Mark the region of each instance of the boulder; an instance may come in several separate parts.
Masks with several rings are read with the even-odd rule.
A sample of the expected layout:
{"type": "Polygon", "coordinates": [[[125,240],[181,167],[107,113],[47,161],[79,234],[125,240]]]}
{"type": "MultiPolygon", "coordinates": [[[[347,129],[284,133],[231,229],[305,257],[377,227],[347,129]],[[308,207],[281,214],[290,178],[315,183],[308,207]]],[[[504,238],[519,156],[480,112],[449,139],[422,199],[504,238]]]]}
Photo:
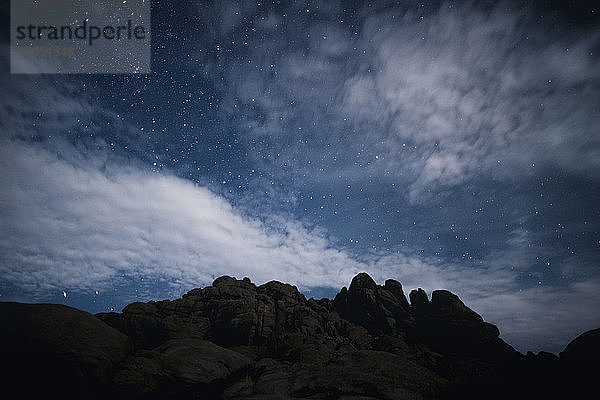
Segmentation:
{"type": "Polygon", "coordinates": [[[397,281],[392,279],[387,279],[383,287],[395,297],[401,307],[406,311],[408,311],[410,307],[403,290],[401,283],[397,281]]]}
{"type": "Polygon", "coordinates": [[[413,315],[417,315],[421,314],[426,313],[429,305],[429,300],[426,293],[422,288],[417,288],[419,289],[414,289],[410,292],[409,296],[410,300],[411,308],[413,315]]]}
{"type": "Polygon", "coordinates": [[[110,392],[113,377],[121,362],[131,352],[131,343],[129,338],[90,314],[64,305],[42,304],[0,303],[0,318],[2,325],[0,332],[0,347],[5,365],[9,366],[3,379],[6,384],[3,389],[8,393],[14,388],[20,397],[29,398],[39,395],[46,397],[101,397],[103,393],[110,392]]]}
{"type": "Polygon", "coordinates": [[[596,329],[585,332],[569,343],[559,355],[562,373],[562,376],[572,383],[574,389],[573,392],[582,395],[597,390],[596,381],[598,375],[596,367],[596,364],[600,358],[600,329],[596,329]]]}
{"type": "Polygon", "coordinates": [[[414,326],[414,320],[410,314],[407,300],[403,293],[401,283],[391,280],[386,281],[386,286],[378,286],[372,278],[366,273],[360,273],[354,277],[348,290],[343,288],[334,299],[333,304],[340,316],[347,320],[363,327],[373,334],[385,333],[389,334],[411,330],[414,326]]]}
{"type": "Polygon", "coordinates": [[[587,363],[587,360],[596,360],[600,359],[600,329],[596,329],[585,332],[569,343],[559,355],[561,362],[574,365],[587,363]]]}
{"type": "Polygon", "coordinates": [[[115,383],[119,390],[119,394],[124,397],[163,398],[173,396],[188,396],[196,398],[212,395],[218,395],[228,386],[238,381],[251,365],[251,361],[246,357],[236,352],[216,345],[210,341],[195,339],[174,339],[166,342],[151,351],[143,351],[135,356],[129,358],[123,367],[115,377],[115,383]]]}

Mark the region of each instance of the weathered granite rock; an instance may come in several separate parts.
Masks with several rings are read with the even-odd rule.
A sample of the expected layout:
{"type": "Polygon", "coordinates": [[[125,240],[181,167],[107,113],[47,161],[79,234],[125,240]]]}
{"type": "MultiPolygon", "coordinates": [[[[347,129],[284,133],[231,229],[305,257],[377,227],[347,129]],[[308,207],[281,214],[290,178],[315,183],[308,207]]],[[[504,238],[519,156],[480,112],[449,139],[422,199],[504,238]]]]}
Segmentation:
{"type": "Polygon", "coordinates": [[[340,316],[347,320],[363,327],[373,334],[385,333],[389,334],[410,331],[414,326],[414,319],[409,313],[408,303],[403,293],[400,283],[390,280],[386,281],[386,286],[379,286],[365,273],[360,273],[352,280],[349,290],[344,289],[335,297],[333,304],[340,316]]]}
{"type": "MultiPolygon", "coordinates": [[[[407,301],[400,283],[390,279],[382,286],[376,284],[370,276],[362,272],[352,280],[349,289],[343,288],[334,300],[308,300],[293,286],[274,281],[257,287],[246,278],[241,280],[226,276],[216,279],[211,286],[190,291],[180,300],[131,304],[120,314],[99,314],[100,318],[129,335],[139,349],[153,349],[168,340],[185,337],[209,340],[253,359],[269,358],[278,363],[288,362],[322,368],[338,358],[339,353],[352,354],[357,351],[379,351],[413,360],[441,378],[437,381],[454,388],[471,384],[469,371],[474,367],[485,376],[500,376],[500,366],[504,358],[519,354],[498,338],[499,331],[467,307],[452,293],[445,291],[434,291],[431,302],[422,289],[411,292],[411,305],[407,301]],[[461,354],[469,355],[469,359],[460,359],[461,354]]],[[[289,383],[295,375],[291,371],[280,380],[289,383]]],[[[283,371],[280,365],[271,373],[278,377],[283,371]]],[[[254,377],[259,382],[264,382],[264,377],[254,377]]]]}
{"type": "Polygon", "coordinates": [[[8,381],[37,382],[26,395],[63,392],[69,398],[131,398],[314,399],[383,399],[472,398],[497,398],[565,394],[564,388],[575,382],[583,387],[581,376],[591,382],[591,370],[585,368],[586,362],[597,356],[599,330],[588,332],[570,343],[559,358],[548,353],[522,355],[500,339],[498,329],[485,321],[453,294],[444,290],[433,291],[431,301],[422,289],[411,291],[409,304],[399,282],[390,279],[380,286],[368,274],[360,273],[333,299],[306,299],[294,286],[274,281],[257,287],[247,278],[240,280],[226,276],[216,279],[211,286],[189,291],[181,299],[129,304],[121,313],[102,313],[95,316],[63,306],[0,303],[2,323],[2,349],[14,367],[8,381]]]}
{"type": "Polygon", "coordinates": [[[120,395],[125,397],[164,398],[173,395],[185,395],[197,398],[220,394],[225,388],[238,380],[252,364],[248,358],[234,351],[223,348],[209,341],[197,339],[172,339],[151,351],[143,351],[129,358],[115,377],[115,384],[120,395]]]}
{"type": "Polygon", "coordinates": [[[510,356],[518,353],[499,338],[499,331],[496,326],[485,322],[482,317],[469,308],[454,294],[445,290],[433,291],[430,302],[424,290],[419,288],[410,292],[412,315],[416,322],[416,340],[421,341],[433,350],[446,354],[456,353],[460,354],[489,355],[493,354],[510,356]]]}
{"type": "Polygon", "coordinates": [[[298,358],[303,351],[301,345],[333,348],[340,339],[339,329],[349,329],[349,323],[341,318],[330,304],[322,301],[308,300],[293,286],[274,281],[257,287],[247,279],[239,280],[229,277],[220,277],[210,287],[190,291],[180,300],[130,304],[120,313],[97,314],[100,319],[130,336],[138,349],[151,349],[170,339],[185,338],[205,339],[226,347],[252,347],[255,356],[270,356],[298,358]]]}

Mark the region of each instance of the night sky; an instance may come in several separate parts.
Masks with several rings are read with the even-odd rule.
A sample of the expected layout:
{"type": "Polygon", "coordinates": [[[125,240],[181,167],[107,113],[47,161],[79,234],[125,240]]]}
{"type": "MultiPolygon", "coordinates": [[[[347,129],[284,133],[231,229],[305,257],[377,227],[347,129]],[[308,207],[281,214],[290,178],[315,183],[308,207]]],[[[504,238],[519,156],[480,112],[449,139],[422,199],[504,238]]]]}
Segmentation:
{"type": "Polygon", "coordinates": [[[331,297],[358,272],[366,271],[379,283],[390,277],[402,282],[406,295],[412,288],[449,289],[501,331],[501,337],[520,351],[560,351],[573,337],[600,324],[600,9],[584,2],[338,2],[329,0],[304,2],[152,1],[152,73],[147,75],[10,75],[8,2],[2,2],[3,28],[0,62],[0,300],[63,303],[92,312],[119,311],[129,302],[176,298],[225,274],[262,283],[276,279],[296,285],[308,297],[331,297]]]}

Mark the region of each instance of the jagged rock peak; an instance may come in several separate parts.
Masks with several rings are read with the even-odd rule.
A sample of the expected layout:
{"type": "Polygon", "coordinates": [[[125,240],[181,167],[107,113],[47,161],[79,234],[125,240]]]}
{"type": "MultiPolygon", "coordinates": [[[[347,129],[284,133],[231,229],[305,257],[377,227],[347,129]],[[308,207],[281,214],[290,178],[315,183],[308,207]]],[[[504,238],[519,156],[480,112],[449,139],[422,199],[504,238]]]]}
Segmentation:
{"type": "Polygon", "coordinates": [[[213,287],[217,287],[220,285],[224,284],[237,282],[237,279],[226,275],[222,275],[224,276],[219,277],[213,281],[212,285],[213,287]]]}
{"type": "MultiPolygon", "coordinates": [[[[251,282],[249,278],[245,277],[241,280],[231,276],[223,275],[214,280],[211,287],[216,288],[237,287],[242,289],[259,290],[267,293],[282,292],[290,296],[302,296],[296,286],[274,280],[258,286],[251,282]]],[[[401,283],[393,279],[386,280],[384,285],[378,285],[366,272],[362,272],[354,276],[348,289],[344,286],[338,294],[343,295],[349,291],[354,292],[361,291],[365,289],[376,291],[380,289],[384,289],[393,295],[400,303],[404,307],[408,310],[409,304],[404,292],[401,283]]],[[[195,288],[182,296],[183,298],[200,295],[204,289],[202,288],[195,288]]]]}
{"type": "Polygon", "coordinates": [[[432,304],[445,303],[454,303],[463,304],[463,303],[458,296],[451,292],[446,290],[434,290],[432,293],[431,300],[432,304]]]}
{"type": "Polygon", "coordinates": [[[210,288],[221,288],[218,290],[230,290],[235,288],[239,288],[243,290],[252,290],[257,288],[251,281],[248,277],[244,277],[243,279],[239,280],[232,276],[224,275],[217,278],[213,281],[212,285],[205,288],[196,288],[189,291],[181,297],[185,298],[197,296],[201,296],[204,290],[210,288]]]}
{"type": "Polygon", "coordinates": [[[409,296],[412,308],[413,307],[419,307],[426,306],[429,302],[426,292],[421,288],[417,288],[419,289],[414,289],[410,292],[409,296]]]}
{"type": "Polygon", "coordinates": [[[373,279],[365,272],[361,272],[352,279],[351,284],[349,290],[352,291],[360,289],[371,289],[375,290],[377,287],[377,285],[373,279]]]}
{"type": "Polygon", "coordinates": [[[387,279],[384,284],[384,288],[393,293],[399,291],[397,290],[402,291],[402,287],[401,283],[393,279],[387,279]]]}
{"type": "Polygon", "coordinates": [[[212,286],[215,287],[222,285],[233,284],[238,284],[242,283],[247,284],[251,284],[251,280],[247,277],[245,277],[241,280],[236,279],[236,278],[225,275],[222,276],[214,280],[212,286]]]}
{"type": "Polygon", "coordinates": [[[403,307],[407,310],[409,306],[408,301],[405,296],[401,283],[393,279],[387,279],[383,287],[388,291],[393,294],[403,307]]]}

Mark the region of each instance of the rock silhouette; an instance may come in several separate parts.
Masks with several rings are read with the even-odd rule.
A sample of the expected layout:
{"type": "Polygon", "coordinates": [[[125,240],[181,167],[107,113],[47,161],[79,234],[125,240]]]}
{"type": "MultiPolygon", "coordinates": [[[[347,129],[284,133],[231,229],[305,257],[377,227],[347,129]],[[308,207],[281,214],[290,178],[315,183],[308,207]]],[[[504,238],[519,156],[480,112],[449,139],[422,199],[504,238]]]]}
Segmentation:
{"type": "Polygon", "coordinates": [[[524,397],[575,392],[593,380],[585,372],[586,361],[598,355],[600,330],[590,331],[572,341],[558,357],[549,353],[523,355],[499,338],[499,330],[466,306],[456,295],[444,290],[433,291],[431,301],[422,289],[411,291],[409,303],[399,282],[390,280],[379,286],[365,272],[354,277],[348,289],[344,288],[332,299],[306,299],[294,286],[274,281],[256,287],[247,277],[241,280],[226,276],[216,279],[211,286],[192,290],[176,300],[129,304],[121,313],[91,314],[61,305],[0,303],[2,353],[10,371],[7,383],[26,397],[57,394],[70,398],[172,398],[178,396],[205,399],[381,399],[480,398],[524,397]]]}

